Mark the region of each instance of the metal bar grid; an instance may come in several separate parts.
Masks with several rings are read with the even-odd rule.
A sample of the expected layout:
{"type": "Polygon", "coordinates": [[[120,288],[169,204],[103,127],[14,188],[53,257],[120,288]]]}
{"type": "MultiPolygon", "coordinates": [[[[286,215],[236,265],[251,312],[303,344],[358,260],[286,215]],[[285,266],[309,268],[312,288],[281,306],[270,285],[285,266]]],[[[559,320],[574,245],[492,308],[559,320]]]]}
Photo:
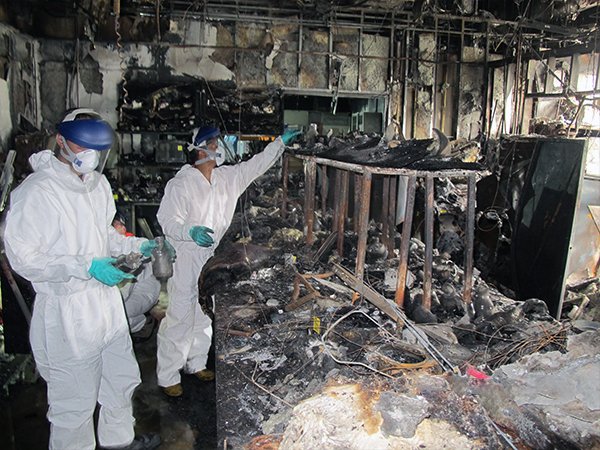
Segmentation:
{"type": "MultiPolygon", "coordinates": [[[[345,181],[340,180],[338,190],[346,199],[345,203],[341,198],[337,203],[343,206],[336,206],[336,219],[334,223],[337,231],[341,231],[339,222],[347,215],[348,183],[349,172],[354,172],[355,185],[354,194],[354,230],[358,235],[358,240],[355,273],[359,280],[363,278],[367,244],[372,175],[404,176],[408,176],[408,187],[405,217],[403,225],[395,300],[397,305],[403,308],[408,266],[409,247],[412,228],[417,178],[424,178],[426,187],[425,216],[425,253],[423,291],[423,307],[429,310],[431,306],[432,278],[432,267],[434,239],[434,178],[466,178],[468,183],[467,200],[467,220],[465,234],[465,257],[463,287],[464,286],[463,298],[466,303],[471,304],[473,268],[473,249],[476,194],[476,175],[479,171],[471,170],[449,170],[431,171],[391,168],[373,167],[304,155],[295,155],[304,162],[306,174],[316,173],[316,165],[322,165],[336,168],[336,179],[341,177],[340,172],[345,174],[345,181]]],[[[396,199],[391,197],[392,183],[387,181],[387,208],[383,213],[395,218],[395,209],[396,199]]],[[[308,244],[312,244],[314,237],[312,230],[313,218],[305,217],[305,234],[308,244]]],[[[309,205],[308,196],[312,196],[314,205],[314,189],[310,190],[311,181],[307,177],[305,194],[307,197],[304,205],[309,205]]],[[[305,208],[305,214],[314,215],[314,209],[305,208]]]]}

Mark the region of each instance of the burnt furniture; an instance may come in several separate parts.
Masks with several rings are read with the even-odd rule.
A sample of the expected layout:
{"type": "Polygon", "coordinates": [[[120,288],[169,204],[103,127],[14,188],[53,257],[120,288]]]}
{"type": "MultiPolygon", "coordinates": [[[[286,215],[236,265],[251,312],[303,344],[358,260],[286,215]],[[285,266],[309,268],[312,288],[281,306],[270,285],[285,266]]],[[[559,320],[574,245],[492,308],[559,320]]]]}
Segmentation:
{"type": "MultiPolygon", "coordinates": [[[[371,187],[373,175],[383,175],[383,208],[387,213],[383,224],[384,236],[383,240],[392,254],[393,247],[393,231],[395,227],[396,211],[396,189],[398,177],[408,177],[408,186],[406,208],[400,250],[400,260],[395,298],[397,304],[402,307],[404,298],[408,261],[408,257],[415,200],[415,191],[417,178],[424,178],[426,189],[425,212],[425,250],[423,296],[423,306],[428,310],[431,304],[434,221],[434,178],[466,178],[468,188],[464,275],[463,301],[471,303],[473,267],[473,238],[474,234],[476,170],[444,170],[430,171],[367,166],[312,156],[296,155],[303,161],[305,177],[304,221],[304,232],[307,244],[312,244],[314,240],[313,231],[317,170],[322,177],[321,206],[326,206],[327,184],[327,171],[322,169],[328,166],[336,169],[336,188],[334,192],[334,231],[337,231],[337,251],[342,256],[345,218],[348,212],[349,188],[349,179],[351,172],[355,178],[355,191],[354,226],[358,236],[358,240],[355,273],[359,279],[363,279],[367,242],[367,236],[371,196],[371,187]]],[[[285,158],[283,164],[284,191],[282,212],[286,210],[285,205],[287,198],[287,172],[288,162],[285,158]]]]}

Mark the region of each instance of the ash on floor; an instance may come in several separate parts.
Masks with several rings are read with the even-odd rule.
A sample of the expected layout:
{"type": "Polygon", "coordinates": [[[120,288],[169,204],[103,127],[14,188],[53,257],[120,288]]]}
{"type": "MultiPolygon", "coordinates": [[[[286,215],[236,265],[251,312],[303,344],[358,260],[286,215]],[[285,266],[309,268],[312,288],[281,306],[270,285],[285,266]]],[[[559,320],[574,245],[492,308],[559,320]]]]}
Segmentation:
{"type": "MultiPolygon", "coordinates": [[[[168,398],[157,388],[155,371],[156,363],[156,328],[150,337],[134,342],[134,348],[141,372],[142,383],[137,389],[134,396],[134,415],[136,419],[136,433],[152,432],[159,433],[162,440],[159,450],[211,450],[217,447],[216,423],[215,382],[204,383],[191,376],[182,376],[182,382],[185,392],[181,398],[175,399],[168,398]]],[[[2,438],[0,448],[10,450],[43,450],[48,448],[49,426],[45,416],[47,411],[46,394],[46,386],[42,378],[32,383],[20,382],[10,385],[7,393],[0,398],[0,434],[2,438]]],[[[208,363],[213,366],[214,357],[208,363]]]]}

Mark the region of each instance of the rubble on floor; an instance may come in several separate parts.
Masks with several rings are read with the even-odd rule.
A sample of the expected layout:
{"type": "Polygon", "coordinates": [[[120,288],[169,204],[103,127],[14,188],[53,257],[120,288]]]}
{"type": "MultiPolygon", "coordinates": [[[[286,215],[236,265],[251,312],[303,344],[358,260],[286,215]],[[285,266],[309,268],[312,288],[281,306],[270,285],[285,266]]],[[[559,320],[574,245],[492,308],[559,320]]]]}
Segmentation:
{"type": "MultiPolygon", "coordinates": [[[[521,303],[503,295],[499,290],[476,275],[472,307],[462,302],[463,272],[447,252],[434,251],[432,311],[423,311],[419,299],[422,294],[424,244],[413,237],[410,248],[408,294],[403,312],[393,302],[398,261],[397,255],[376,256],[366,265],[363,292],[369,291],[380,303],[365,295],[359,297],[340,271],[353,272],[357,237],[346,231],[344,258],[317,251],[330,234],[331,218],[324,214],[314,247],[307,247],[298,238],[302,224],[288,213],[286,220],[277,215],[281,192],[261,190],[261,197],[253,199],[252,212],[242,207],[228,233],[237,243],[228,249],[223,263],[208,264],[203,277],[204,286],[216,299],[215,326],[219,446],[230,449],[361,448],[593,448],[600,445],[600,409],[596,387],[600,364],[600,334],[581,333],[584,325],[552,319],[544,302],[535,298],[521,303]]],[[[300,202],[291,202],[301,215],[300,202]]]]}
{"type": "Polygon", "coordinates": [[[494,371],[493,381],[499,384],[504,391],[505,395],[498,395],[482,386],[477,389],[479,396],[490,413],[497,417],[497,422],[513,429],[518,429],[518,417],[500,412],[518,408],[521,416],[536,422],[540,432],[526,444],[533,447],[544,448],[600,448],[600,392],[598,385],[600,370],[600,330],[569,335],[566,345],[566,352],[556,351],[529,355],[512,364],[503,366],[494,371]]]}

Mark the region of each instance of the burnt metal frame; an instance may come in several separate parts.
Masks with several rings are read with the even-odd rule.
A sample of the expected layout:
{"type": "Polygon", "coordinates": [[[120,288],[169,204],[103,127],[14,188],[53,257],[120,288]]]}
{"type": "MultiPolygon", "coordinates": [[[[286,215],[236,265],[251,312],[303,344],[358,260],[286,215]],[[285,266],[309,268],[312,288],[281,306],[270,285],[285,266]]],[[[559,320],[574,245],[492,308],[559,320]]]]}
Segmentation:
{"type": "MultiPolygon", "coordinates": [[[[463,285],[463,300],[467,305],[471,303],[473,279],[473,251],[476,193],[476,175],[479,171],[471,170],[447,170],[429,171],[393,168],[373,167],[312,156],[294,155],[303,161],[305,177],[304,219],[304,233],[307,245],[312,245],[315,241],[313,230],[315,204],[317,167],[333,167],[336,171],[336,180],[340,179],[334,204],[334,227],[338,234],[337,248],[339,254],[343,257],[343,229],[348,210],[348,181],[350,172],[355,173],[355,187],[354,230],[358,235],[357,253],[355,267],[355,274],[358,279],[363,280],[367,243],[372,175],[390,176],[390,180],[395,180],[399,175],[408,177],[407,201],[402,234],[395,300],[399,307],[403,307],[415,197],[417,178],[424,178],[426,187],[425,224],[425,251],[423,293],[423,307],[430,310],[432,285],[434,184],[434,178],[462,178],[467,180],[467,215],[465,237],[465,255],[463,285]]],[[[383,215],[389,223],[386,226],[392,236],[395,219],[395,187],[396,183],[386,182],[386,191],[384,201],[388,206],[383,215]]],[[[388,250],[393,250],[393,239],[387,239],[388,250]]],[[[283,177],[283,191],[287,192],[287,176],[283,177]]],[[[285,214],[287,198],[284,197],[281,215],[285,214]]]]}

